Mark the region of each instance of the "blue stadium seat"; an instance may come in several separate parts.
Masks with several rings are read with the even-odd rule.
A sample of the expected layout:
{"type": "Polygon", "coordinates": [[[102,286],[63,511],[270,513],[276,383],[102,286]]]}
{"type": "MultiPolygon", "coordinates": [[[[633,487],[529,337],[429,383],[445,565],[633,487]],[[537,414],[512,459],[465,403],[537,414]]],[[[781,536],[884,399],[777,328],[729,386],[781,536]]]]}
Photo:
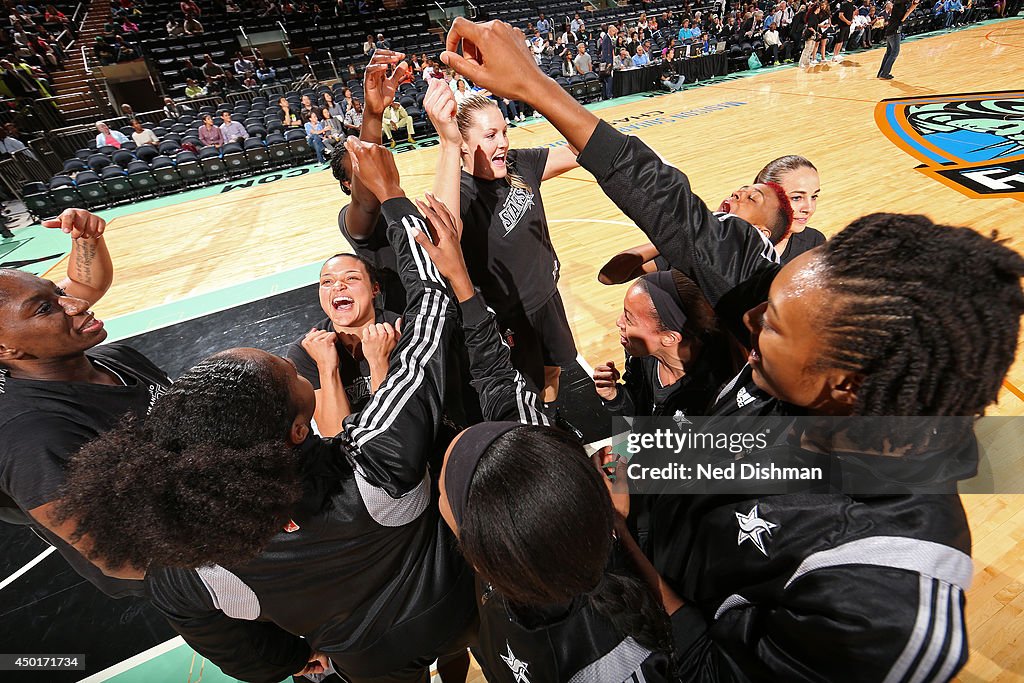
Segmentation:
{"type": "Polygon", "coordinates": [[[213,179],[224,175],[227,170],[227,166],[222,158],[216,152],[212,155],[203,156],[205,149],[200,151],[199,159],[205,175],[207,179],[213,179]]]}
{"type": "Polygon", "coordinates": [[[27,208],[35,218],[40,220],[51,217],[57,213],[46,184],[38,182],[25,184],[22,188],[22,198],[27,208]]]}
{"type": "Polygon", "coordinates": [[[287,164],[290,159],[290,153],[287,142],[281,133],[269,133],[266,140],[267,149],[271,162],[275,164],[287,164]]]}
{"type": "Polygon", "coordinates": [[[114,153],[111,158],[113,163],[123,168],[127,168],[128,164],[132,162],[135,158],[131,152],[122,149],[114,153]]]}
{"type": "Polygon", "coordinates": [[[143,145],[136,150],[135,155],[137,158],[148,165],[159,153],[158,149],[152,145],[143,145]]]}
{"type": "Polygon", "coordinates": [[[154,158],[150,165],[153,176],[156,178],[157,184],[160,189],[171,189],[179,187],[182,183],[182,179],[175,169],[173,161],[168,157],[162,155],[154,158]]]}
{"type": "Polygon", "coordinates": [[[65,160],[63,167],[63,173],[68,174],[84,170],[88,168],[87,164],[82,160],[77,158],[65,160]]]}
{"type": "Polygon", "coordinates": [[[299,160],[308,159],[313,153],[307,142],[304,130],[293,128],[285,132],[285,139],[288,145],[290,153],[294,159],[299,160]]]}
{"type": "Polygon", "coordinates": [[[100,174],[109,196],[111,200],[116,201],[120,199],[129,197],[133,192],[132,186],[124,169],[117,165],[111,165],[101,170],[100,174]]]}

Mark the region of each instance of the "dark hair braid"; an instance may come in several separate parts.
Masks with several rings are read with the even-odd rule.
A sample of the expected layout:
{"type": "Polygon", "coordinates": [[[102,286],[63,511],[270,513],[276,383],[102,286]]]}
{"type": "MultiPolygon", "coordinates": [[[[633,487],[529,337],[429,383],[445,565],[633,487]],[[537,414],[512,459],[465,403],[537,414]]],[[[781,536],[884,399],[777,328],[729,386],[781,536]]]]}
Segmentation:
{"type": "Polygon", "coordinates": [[[857,220],[821,248],[831,290],[835,293],[820,364],[863,374],[854,415],[979,415],[996,399],[1001,382],[1014,358],[1024,301],[1020,280],[1024,273],[1024,258],[1009,248],[968,228],[938,225],[921,215],[873,214],[857,220]]]}

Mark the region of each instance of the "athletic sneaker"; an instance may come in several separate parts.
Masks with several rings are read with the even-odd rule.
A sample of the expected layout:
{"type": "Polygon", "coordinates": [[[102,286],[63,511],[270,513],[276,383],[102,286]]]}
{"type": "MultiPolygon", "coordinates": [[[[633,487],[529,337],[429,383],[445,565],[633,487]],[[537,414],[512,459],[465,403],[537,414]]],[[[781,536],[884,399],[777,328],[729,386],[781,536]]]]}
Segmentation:
{"type": "Polygon", "coordinates": [[[881,75],[877,76],[877,78],[885,80],[891,80],[895,78],[891,75],[881,75]]]}
{"type": "Polygon", "coordinates": [[[520,112],[518,119],[521,122],[525,121],[525,114],[521,113],[520,112]]]}

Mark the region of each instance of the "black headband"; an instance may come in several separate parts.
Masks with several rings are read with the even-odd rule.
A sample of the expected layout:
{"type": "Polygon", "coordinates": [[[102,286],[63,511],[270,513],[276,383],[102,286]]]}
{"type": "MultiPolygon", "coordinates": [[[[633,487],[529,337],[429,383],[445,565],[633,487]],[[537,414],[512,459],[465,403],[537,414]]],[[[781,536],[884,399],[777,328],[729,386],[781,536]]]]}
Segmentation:
{"type": "Polygon", "coordinates": [[[462,432],[452,449],[445,466],[445,488],[451,510],[457,526],[461,527],[472,479],[481,457],[494,441],[509,431],[523,425],[518,422],[495,421],[476,424],[462,432]]]}
{"type": "Polygon", "coordinates": [[[687,320],[679,294],[670,271],[659,271],[645,275],[641,278],[646,283],[648,292],[658,315],[665,328],[681,333],[687,320]]]}

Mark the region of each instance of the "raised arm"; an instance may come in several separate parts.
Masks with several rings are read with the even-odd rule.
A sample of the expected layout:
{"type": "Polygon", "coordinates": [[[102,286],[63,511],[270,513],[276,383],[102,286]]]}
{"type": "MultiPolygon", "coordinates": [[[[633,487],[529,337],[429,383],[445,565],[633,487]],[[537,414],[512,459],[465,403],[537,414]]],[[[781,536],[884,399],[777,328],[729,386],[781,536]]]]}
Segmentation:
{"type": "Polygon", "coordinates": [[[462,227],[460,206],[461,196],[461,159],[462,137],[456,121],[457,105],[453,92],[443,79],[431,79],[424,101],[424,109],[438,133],[440,142],[438,159],[433,187],[433,195],[449,209],[455,218],[457,234],[461,236],[462,227]]]}
{"type": "Polygon", "coordinates": [[[478,393],[484,420],[517,421],[527,424],[548,424],[546,417],[537,407],[537,395],[529,390],[523,377],[511,364],[509,349],[499,335],[494,315],[474,288],[467,271],[455,224],[454,214],[433,196],[428,195],[425,203],[419,202],[419,208],[429,221],[431,235],[419,234],[417,240],[442,274],[447,278],[461,306],[465,342],[467,346],[470,365],[471,384],[478,393]]]}
{"type": "MultiPolygon", "coordinates": [[[[399,85],[409,77],[409,67],[403,60],[405,54],[377,49],[364,73],[364,103],[362,124],[358,135],[361,141],[380,145],[382,134],[382,120],[384,112],[393,99],[399,85]]],[[[372,235],[380,214],[380,203],[374,194],[365,187],[356,174],[351,181],[352,199],[346,218],[346,230],[354,239],[365,239],[372,235]]]]}
{"type": "Polygon", "coordinates": [[[713,305],[721,295],[760,271],[777,268],[763,258],[763,242],[754,230],[740,230],[721,220],[692,191],[687,177],[660,157],[637,138],[621,134],[579,104],[555,82],[541,72],[523,44],[521,32],[499,21],[476,24],[460,18],[453,23],[442,59],[466,77],[502,96],[524,100],[545,116],[580,153],[579,163],[596,177],[607,196],[643,230],[670,264],[696,280],[713,305]],[[453,52],[461,39],[464,56],[453,52]]]}
{"type": "Polygon", "coordinates": [[[103,236],[106,224],[104,219],[83,209],[67,209],[56,218],[41,222],[43,227],[59,229],[70,235],[72,242],[66,277],[56,284],[67,292],[69,296],[80,298],[94,304],[106,293],[113,281],[113,264],[103,236]]]}

